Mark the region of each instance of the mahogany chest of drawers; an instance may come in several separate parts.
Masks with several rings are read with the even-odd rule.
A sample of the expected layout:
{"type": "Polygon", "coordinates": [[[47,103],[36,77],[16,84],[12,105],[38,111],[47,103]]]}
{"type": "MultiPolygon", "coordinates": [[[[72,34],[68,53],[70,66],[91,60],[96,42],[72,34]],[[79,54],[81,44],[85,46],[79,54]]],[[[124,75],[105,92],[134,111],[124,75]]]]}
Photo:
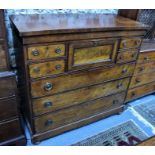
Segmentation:
{"type": "Polygon", "coordinates": [[[21,123],[19,111],[18,99],[17,95],[16,80],[15,75],[13,72],[9,72],[7,71],[5,72],[0,72],[0,145],[24,145],[26,144],[26,140],[20,123],[21,123]]]}
{"type": "Polygon", "coordinates": [[[129,88],[126,99],[126,102],[133,100],[146,95],[154,92],[155,90],[155,42],[144,42],[142,45],[138,58],[136,66],[134,72],[133,76],[130,83],[129,88]]]}
{"type": "Polygon", "coordinates": [[[34,143],[87,124],[98,120],[113,114],[119,113],[123,109],[125,97],[129,82],[134,70],[135,64],[143,36],[147,28],[146,26],[137,22],[121,17],[113,15],[73,14],[69,14],[65,15],[61,14],[55,15],[51,14],[49,15],[22,15],[12,16],[11,20],[13,24],[16,40],[16,45],[18,45],[17,63],[18,65],[19,82],[24,105],[23,106],[28,125],[32,134],[32,140],[34,143]]]}

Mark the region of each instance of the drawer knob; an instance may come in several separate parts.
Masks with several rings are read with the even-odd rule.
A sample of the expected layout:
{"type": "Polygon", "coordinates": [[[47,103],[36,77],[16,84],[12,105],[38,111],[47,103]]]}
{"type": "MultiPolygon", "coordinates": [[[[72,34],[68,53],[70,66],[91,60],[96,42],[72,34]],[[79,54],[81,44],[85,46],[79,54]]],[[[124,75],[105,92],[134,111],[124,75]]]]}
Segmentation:
{"type": "Polygon", "coordinates": [[[120,102],[117,100],[113,100],[113,105],[118,104],[120,102]]]}
{"type": "Polygon", "coordinates": [[[147,56],[143,58],[145,59],[143,60],[148,61],[149,59],[149,57],[147,56]]]}
{"type": "Polygon", "coordinates": [[[60,54],[61,53],[61,49],[60,48],[56,48],[55,51],[55,53],[60,54]]]}
{"type": "Polygon", "coordinates": [[[144,67],[140,67],[139,70],[140,72],[144,70],[144,67]]]}
{"type": "Polygon", "coordinates": [[[128,70],[127,69],[123,69],[122,71],[122,75],[123,74],[127,73],[128,70]]]}
{"type": "Polygon", "coordinates": [[[60,70],[61,69],[61,65],[59,64],[55,66],[56,71],[57,70],[60,70]]]}
{"type": "Polygon", "coordinates": [[[120,84],[117,84],[117,87],[118,89],[123,86],[122,83],[118,83],[120,84]]]}
{"type": "Polygon", "coordinates": [[[127,45],[127,43],[125,42],[123,42],[123,47],[126,47],[127,45]]]}
{"type": "Polygon", "coordinates": [[[141,41],[139,40],[138,40],[134,43],[138,46],[139,45],[141,41]]]}
{"type": "Polygon", "coordinates": [[[135,83],[139,83],[142,82],[138,79],[134,80],[137,82],[135,83]]]}
{"type": "Polygon", "coordinates": [[[32,53],[33,56],[38,56],[39,55],[39,51],[37,50],[33,50],[32,53]]]}
{"type": "Polygon", "coordinates": [[[52,102],[48,101],[49,102],[45,102],[44,105],[45,108],[48,108],[52,106],[52,102]]]}
{"type": "Polygon", "coordinates": [[[35,70],[33,71],[37,73],[40,72],[40,68],[38,67],[36,67],[32,70],[35,70]]]}
{"type": "Polygon", "coordinates": [[[44,89],[47,91],[48,91],[52,90],[53,86],[54,85],[48,82],[44,85],[44,89]]]}
{"type": "Polygon", "coordinates": [[[135,92],[132,92],[131,95],[133,97],[136,95],[135,92]]]}
{"type": "Polygon", "coordinates": [[[52,120],[48,120],[45,122],[45,126],[49,126],[53,124],[53,121],[52,120]]]}

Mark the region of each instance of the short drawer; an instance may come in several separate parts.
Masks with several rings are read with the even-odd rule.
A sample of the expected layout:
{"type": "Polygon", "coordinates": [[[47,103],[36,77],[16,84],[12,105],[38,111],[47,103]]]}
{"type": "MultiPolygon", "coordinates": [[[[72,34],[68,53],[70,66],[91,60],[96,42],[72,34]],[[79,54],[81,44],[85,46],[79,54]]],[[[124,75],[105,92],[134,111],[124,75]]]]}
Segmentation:
{"type": "Polygon", "coordinates": [[[78,41],[70,44],[69,47],[69,64],[68,66],[69,70],[79,69],[84,68],[98,66],[102,66],[114,63],[116,56],[118,41],[116,40],[108,39],[106,40],[100,40],[82,41],[78,41]]]}
{"type": "Polygon", "coordinates": [[[145,85],[139,86],[135,88],[131,89],[129,89],[127,93],[126,102],[136,99],[143,96],[154,92],[155,90],[155,82],[151,82],[151,83],[145,85]]]}
{"type": "Polygon", "coordinates": [[[148,72],[150,73],[146,73],[135,76],[132,77],[129,88],[132,88],[142,85],[155,81],[155,72],[148,72]]]}
{"type": "Polygon", "coordinates": [[[14,98],[2,99],[0,99],[0,121],[9,119],[17,116],[18,115],[17,110],[17,101],[16,97],[12,97],[14,98]]]}
{"type": "Polygon", "coordinates": [[[0,75],[0,98],[8,97],[11,96],[15,95],[16,91],[16,81],[14,76],[8,77],[3,77],[2,79],[0,75]]]}
{"type": "Polygon", "coordinates": [[[33,64],[29,65],[29,73],[31,78],[35,78],[42,77],[50,75],[58,74],[64,72],[65,68],[65,61],[63,60],[55,60],[57,61],[53,61],[41,63],[33,64]]]}
{"type": "Polygon", "coordinates": [[[28,47],[28,59],[31,60],[36,60],[49,58],[53,58],[65,56],[65,45],[63,44],[57,44],[53,45],[38,45],[30,47],[28,47]]]}
{"type": "Polygon", "coordinates": [[[120,49],[134,48],[136,48],[140,47],[142,39],[140,38],[125,38],[121,40],[120,45],[120,49]]]}
{"type": "Polygon", "coordinates": [[[117,63],[122,63],[126,62],[135,61],[137,57],[138,53],[138,52],[136,49],[135,51],[133,50],[131,51],[123,51],[118,53],[117,58],[117,63]]]}
{"type": "Polygon", "coordinates": [[[62,75],[55,78],[48,78],[31,82],[31,93],[32,97],[39,97],[47,95],[51,95],[53,94],[62,92],[79,88],[95,84],[111,80],[116,79],[122,78],[123,77],[132,76],[134,70],[135,64],[136,63],[131,63],[129,64],[121,65],[117,65],[113,67],[109,68],[104,68],[106,69],[100,68],[96,69],[87,71],[82,71],[71,74],[62,75]]]}
{"type": "Polygon", "coordinates": [[[114,108],[122,106],[124,100],[125,94],[124,92],[122,93],[113,95],[105,97],[88,102],[75,106],[70,107],[56,112],[51,113],[47,115],[41,116],[34,119],[36,130],[36,132],[40,132],[48,130],[53,129],[64,126],[77,121],[90,117],[100,113],[112,110],[114,108]]]}
{"type": "Polygon", "coordinates": [[[152,52],[140,52],[137,63],[144,63],[148,62],[155,61],[155,51],[150,51],[152,52]]]}
{"type": "Polygon", "coordinates": [[[20,126],[19,121],[18,119],[16,119],[2,123],[0,123],[0,143],[11,139],[14,138],[19,137],[17,136],[21,135],[21,130],[20,126]]]}
{"type": "Polygon", "coordinates": [[[48,112],[53,111],[77,104],[88,101],[105,96],[119,92],[126,90],[129,83],[129,78],[125,78],[125,79],[113,81],[95,85],[93,86],[83,88],[74,90],[59,94],[42,98],[32,100],[33,104],[33,110],[35,115],[36,115],[48,112]]]}
{"type": "Polygon", "coordinates": [[[6,51],[4,49],[4,44],[3,42],[2,44],[0,40],[0,71],[6,70],[7,68],[6,54],[6,51]]]}
{"type": "Polygon", "coordinates": [[[144,63],[137,64],[134,72],[134,75],[141,74],[149,72],[151,72],[155,71],[155,61],[152,62],[144,63]]]}

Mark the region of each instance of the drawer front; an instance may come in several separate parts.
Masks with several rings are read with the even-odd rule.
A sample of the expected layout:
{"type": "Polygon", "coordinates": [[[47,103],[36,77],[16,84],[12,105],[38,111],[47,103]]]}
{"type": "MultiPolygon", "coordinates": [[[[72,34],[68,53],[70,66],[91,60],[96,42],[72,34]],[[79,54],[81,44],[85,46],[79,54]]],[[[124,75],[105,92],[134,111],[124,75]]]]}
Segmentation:
{"type": "Polygon", "coordinates": [[[17,110],[17,102],[16,97],[12,97],[14,98],[5,99],[1,99],[0,102],[0,121],[12,118],[12,117],[16,117],[18,115],[17,110]]]}
{"type": "Polygon", "coordinates": [[[134,72],[134,75],[141,74],[149,72],[155,71],[155,61],[151,62],[145,63],[140,64],[137,64],[134,72]]]}
{"type": "Polygon", "coordinates": [[[136,63],[144,63],[148,62],[155,61],[155,51],[151,52],[140,52],[138,59],[138,62],[136,63]]]}
{"type": "Polygon", "coordinates": [[[132,77],[131,82],[129,88],[132,88],[145,84],[155,81],[155,72],[148,72],[150,73],[146,73],[135,76],[132,77]]]}
{"type": "Polygon", "coordinates": [[[32,97],[37,97],[42,96],[49,95],[70,90],[78,88],[83,87],[94,84],[101,83],[101,82],[108,81],[113,79],[117,79],[123,77],[132,76],[134,70],[135,64],[136,63],[129,63],[131,64],[119,65],[115,66],[115,67],[103,69],[104,68],[94,70],[77,72],[76,74],[68,74],[60,76],[56,78],[48,78],[44,80],[40,80],[32,82],[31,85],[31,93],[32,97]]]}
{"type": "Polygon", "coordinates": [[[140,47],[142,39],[140,38],[125,38],[121,40],[120,45],[120,49],[134,48],[136,48],[140,47]]]}
{"type": "Polygon", "coordinates": [[[132,100],[143,96],[153,92],[155,91],[155,82],[154,82],[144,85],[131,89],[129,89],[127,94],[126,101],[127,102],[132,100]]]}
{"type": "Polygon", "coordinates": [[[119,52],[117,56],[117,63],[122,63],[126,62],[135,61],[137,57],[138,53],[138,51],[136,50],[134,51],[129,51],[119,52]]]}
{"type": "Polygon", "coordinates": [[[19,120],[17,119],[13,119],[15,120],[8,121],[4,123],[0,123],[0,143],[5,141],[8,140],[13,139],[11,138],[16,138],[16,137],[21,135],[20,127],[19,122],[19,120]]]}
{"type": "Polygon", "coordinates": [[[40,45],[36,46],[38,45],[32,47],[28,47],[28,59],[31,60],[36,60],[50,58],[54,58],[58,57],[65,56],[65,45],[63,44],[57,44],[55,45],[40,45]]]}
{"type": "Polygon", "coordinates": [[[16,89],[16,84],[15,77],[7,77],[5,78],[1,78],[0,81],[0,98],[7,97],[15,95],[16,89]]]}
{"type": "Polygon", "coordinates": [[[29,65],[29,69],[30,75],[31,78],[35,78],[51,75],[58,74],[64,72],[65,68],[65,64],[64,60],[56,60],[58,61],[53,61],[41,63],[33,64],[29,65]]]}
{"type": "Polygon", "coordinates": [[[114,63],[117,50],[118,41],[116,40],[94,40],[90,41],[80,41],[70,44],[69,49],[69,64],[68,68],[71,69],[78,69],[82,67],[86,67],[95,66],[101,65],[114,63]]]}
{"type": "Polygon", "coordinates": [[[33,100],[33,110],[35,115],[53,111],[77,104],[88,101],[105,96],[119,92],[126,90],[129,82],[129,78],[125,78],[125,79],[105,83],[92,86],[74,90],[75,91],[71,91],[55,95],[33,100]]]}
{"type": "Polygon", "coordinates": [[[5,50],[4,45],[5,44],[0,43],[0,71],[6,70],[7,67],[6,56],[4,48],[5,50]]]}
{"type": "Polygon", "coordinates": [[[80,120],[81,120],[94,115],[105,111],[105,112],[113,109],[114,108],[122,106],[124,101],[125,93],[119,93],[121,94],[117,94],[110,96],[109,96],[92,101],[68,108],[46,115],[39,117],[34,120],[35,122],[36,132],[47,131],[45,130],[53,129],[64,126],[77,121],[80,120]]]}

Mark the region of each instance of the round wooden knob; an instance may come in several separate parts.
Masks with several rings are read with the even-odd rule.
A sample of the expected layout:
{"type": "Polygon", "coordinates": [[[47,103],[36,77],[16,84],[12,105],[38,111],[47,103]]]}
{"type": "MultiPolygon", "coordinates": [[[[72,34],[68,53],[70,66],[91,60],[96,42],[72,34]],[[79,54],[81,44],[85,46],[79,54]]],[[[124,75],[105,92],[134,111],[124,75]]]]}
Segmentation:
{"type": "Polygon", "coordinates": [[[44,103],[44,108],[48,108],[52,106],[52,102],[50,101],[48,101],[44,103]]]}
{"type": "Polygon", "coordinates": [[[52,120],[48,120],[45,122],[45,126],[49,126],[53,124],[53,121],[52,120]]]}
{"type": "Polygon", "coordinates": [[[60,48],[56,48],[55,51],[55,53],[60,54],[61,53],[61,49],[60,48]]]}
{"type": "Polygon", "coordinates": [[[40,68],[38,67],[36,67],[32,70],[36,73],[40,72],[40,68]]]}
{"type": "Polygon", "coordinates": [[[44,89],[47,91],[48,91],[52,90],[53,86],[53,84],[48,82],[44,85],[44,89]]]}
{"type": "Polygon", "coordinates": [[[123,74],[127,73],[128,70],[127,69],[123,69],[122,71],[122,75],[123,74]]]}
{"type": "Polygon", "coordinates": [[[39,56],[39,54],[40,54],[38,50],[36,50],[36,49],[32,51],[32,55],[35,56],[39,56]]]}
{"type": "Polygon", "coordinates": [[[56,71],[57,70],[60,70],[61,69],[61,65],[59,64],[55,66],[56,71]]]}

